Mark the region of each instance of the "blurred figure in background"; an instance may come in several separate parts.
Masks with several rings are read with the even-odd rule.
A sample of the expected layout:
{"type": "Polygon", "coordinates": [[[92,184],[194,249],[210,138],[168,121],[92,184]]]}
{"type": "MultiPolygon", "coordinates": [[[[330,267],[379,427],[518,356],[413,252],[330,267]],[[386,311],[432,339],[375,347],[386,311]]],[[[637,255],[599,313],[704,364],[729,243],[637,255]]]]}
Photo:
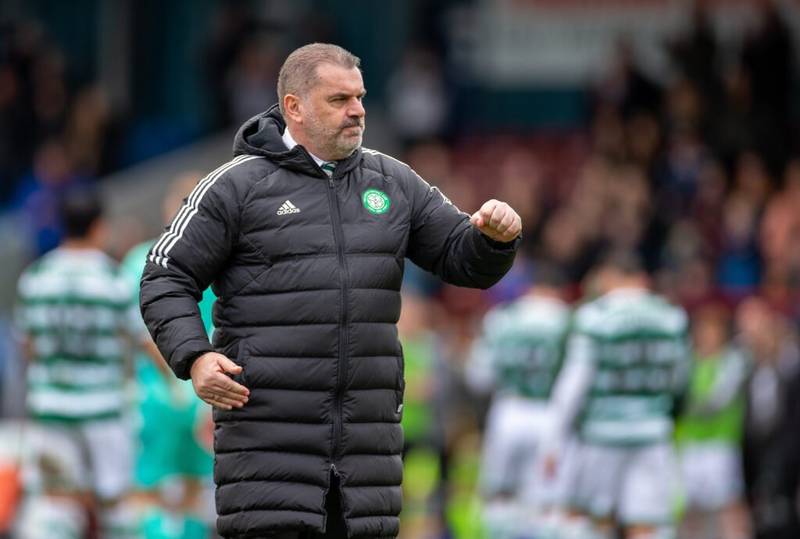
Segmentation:
{"type": "Polygon", "coordinates": [[[761,298],[751,297],[742,303],[737,312],[737,322],[742,332],[742,338],[755,362],[753,372],[746,385],[747,405],[744,445],[744,465],[747,494],[753,517],[755,539],[794,539],[800,536],[800,523],[798,519],[798,489],[799,485],[798,452],[797,394],[800,387],[800,356],[796,333],[784,317],[779,314],[761,298]]]}
{"type": "Polygon", "coordinates": [[[234,63],[229,67],[226,76],[226,92],[232,120],[235,125],[240,125],[255,115],[263,111],[264,103],[272,103],[277,101],[276,85],[280,61],[276,54],[274,47],[267,37],[255,33],[243,40],[234,63]]]}
{"type": "Polygon", "coordinates": [[[61,245],[32,264],[20,278],[18,287],[19,299],[18,322],[29,361],[27,402],[30,419],[26,436],[27,460],[24,473],[27,498],[17,533],[21,539],[55,539],[59,537],[82,537],[88,533],[87,510],[96,516],[100,538],[125,538],[131,536],[130,521],[121,502],[129,490],[132,451],[130,427],[125,416],[126,335],[143,344],[147,336],[126,282],[120,276],[116,263],[100,250],[104,240],[104,225],[101,202],[96,192],[83,190],[67,193],[60,205],[65,238],[61,245]]]}
{"type": "Polygon", "coordinates": [[[661,99],[661,88],[646,75],[636,64],[635,51],[630,39],[622,38],[617,41],[611,64],[605,76],[594,89],[598,104],[609,104],[620,110],[626,118],[642,112],[656,111],[661,99]]]}
{"type": "Polygon", "coordinates": [[[688,321],[686,313],[648,290],[648,278],[636,256],[626,252],[613,252],[601,264],[594,277],[603,295],[581,306],[576,312],[563,367],[551,399],[552,411],[561,421],[548,436],[546,458],[558,464],[560,443],[575,424],[581,444],[574,485],[574,501],[593,521],[593,529],[571,529],[569,538],[611,539],[616,526],[623,528],[626,539],[659,539],[673,536],[678,474],[672,442],[675,409],[685,389],[690,362],[687,339],[688,321]]]}
{"type": "Polygon", "coordinates": [[[792,32],[776,0],[762,0],[755,3],[758,11],[753,18],[755,23],[745,37],[740,53],[740,62],[749,75],[754,112],[765,124],[758,132],[757,146],[771,166],[775,166],[787,157],[787,152],[790,148],[789,139],[791,134],[792,98],[796,93],[793,78],[796,54],[794,49],[792,32]]]}
{"type": "Polygon", "coordinates": [[[406,52],[398,69],[393,73],[388,82],[388,108],[392,125],[397,134],[407,146],[426,140],[435,139],[443,135],[449,111],[449,99],[441,67],[437,56],[423,47],[415,47],[406,52]]]}
{"type": "MultiPolygon", "coordinates": [[[[234,109],[233,98],[230,94],[233,70],[239,67],[241,51],[257,30],[257,24],[249,12],[246,5],[238,2],[222,2],[214,17],[209,34],[209,42],[203,56],[204,78],[211,94],[211,106],[214,115],[213,124],[216,129],[227,127],[233,123],[234,109]]],[[[263,73],[259,76],[265,77],[268,75],[263,73]]]]}
{"type": "Polygon", "coordinates": [[[404,505],[401,527],[401,536],[412,539],[441,538],[446,526],[444,511],[447,468],[439,404],[441,397],[441,337],[431,329],[431,324],[437,312],[435,303],[416,291],[410,292],[403,291],[402,310],[398,325],[399,337],[403,347],[405,386],[402,423],[404,431],[404,448],[403,452],[405,481],[403,485],[404,505]]]}
{"type": "Polygon", "coordinates": [[[60,202],[67,191],[78,187],[90,185],[88,179],[76,173],[73,168],[63,142],[59,139],[51,139],[44,143],[36,152],[31,172],[22,178],[17,188],[12,204],[20,209],[20,216],[25,233],[30,236],[29,243],[32,247],[31,257],[38,257],[59,245],[63,234],[63,229],[58,210],[60,202]]]}
{"type": "Polygon", "coordinates": [[[112,172],[119,161],[119,155],[124,147],[121,137],[119,120],[114,117],[107,93],[101,85],[93,84],[81,89],[75,96],[64,130],[65,145],[73,167],[81,173],[91,177],[101,176],[112,172]]]}
{"type": "Polygon", "coordinates": [[[674,65],[682,76],[696,82],[703,93],[711,98],[719,94],[719,82],[716,76],[720,53],[717,43],[708,1],[698,0],[691,3],[691,23],[682,34],[666,45],[674,65]]]}
{"type": "Polygon", "coordinates": [[[746,539],[750,537],[744,500],[744,487],[741,451],[744,405],[743,389],[749,372],[749,362],[744,351],[731,340],[731,324],[729,312],[722,304],[711,303],[697,309],[693,314],[692,333],[695,359],[685,409],[676,426],[676,438],[680,451],[687,510],[680,536],[689,539],[746,539]]]}
{"type": "MultiPolygon", "coordinates": [[[[201,497],[211,482],[213,460],[210,450],[210,440],[201,440],[204,429],[211,420],[210,408],[195,395],[190,383],[176,378],[162,357],[141,353],[136,356],[137,430],[138,435],[135,453],[134,480],[141,519],[139,526],[142,539],[203,539],[209,536],[211,516],[201,497]]],[[[147,255],[156,239],[152,239],[132,248],[122,263],[122,269],[133,291],[132,301],[138,302],[139,286],[147,255]]],[[[162,205],[165,223],[177,212],[183,200],[202,177],[200,173],[187,173],[178,177],[168,191],[162,205]]],[[[209,287],[205,292],[200,305],[201,315],[210,336],[212,331],[211,310],[215,298],[209,287]]],[[[147,331],[142,320],[142,330],[147,331]]]]}
{"type": "Polygon", "coordinates": [[[484,435],[480,485],[485,503],[484,520],[490,537],[498,539],[517,537],[524,533],[539,533],[543,532],[545,511],[561,503],[557,482],[538,473],[537,458],[541,450],[542,436],[554,419],[548,406],[548,400],[562,362],[564,346],[570,323],[570,309],[562,298],[563,278],[558,270],[544,262],[535,265],[535,285],[518,300],[491,310],[484,319],[482,331],[473,348],[466,377],[473,389],[483,393],[494,393],[484,435]]]}

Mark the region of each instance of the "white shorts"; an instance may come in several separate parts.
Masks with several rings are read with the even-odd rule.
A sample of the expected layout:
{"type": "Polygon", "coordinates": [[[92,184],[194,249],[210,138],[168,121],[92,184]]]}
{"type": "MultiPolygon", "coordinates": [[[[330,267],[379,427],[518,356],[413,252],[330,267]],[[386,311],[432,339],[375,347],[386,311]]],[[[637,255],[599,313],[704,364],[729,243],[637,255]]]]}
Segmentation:
{"type": "Polygon", "coordinates": [[[127,422],[121,419],[113,419],[69,425],[50,423],[28,422],[24,436],[25,452],[23,479],[27,491],[40,492],[50,488],[60,491],[89,491],[105,502],[115,499],[126,493],[131,485],[132,473],[132,434],[127,422]]]}
{"type": "Polygon", "coordinates": [[[500,495],[518,496],[535,477],[523,470],[533,470],[537,454],[537,448],[548,420],[546,403],[516,397],[500,396],[495,399],[489,411],[482,452],[481,475],[481,485],[483,493],[490,497],[500,495]]]}
{"type": "Polygon", "coordinates": [[[22,505],[14,526],[13,537],[20,539],[72,539],[84,537],[87,531],[88,521],[86,510],[81,504],[76,501],[63,498],[55,498],[44,496],[33,496],[26,498],[22,505]]]}
{"type": "Polygon", "coordinates": [[[688,510],[716,511],[740,499],[743,494],[743,473],[740,449],[732,445],[716,442],[692,443],[681,447],[680,460],[687,505],[688,510]]]}
{"type": "Polygon", "coordinates": [[[556,459],[556,466],[554,475],[548,475],[546,468],[547,455],[537,454],[532,471],[527,475],[532,478],[524,485],[521,497],[526,504],[540,508],[563,508],[568,506],[573,497],[580,458],[580,444],[576,439],[571,438],[559,444],[558,454],[554,455],[556,459]]]}
{"type": "Polygon", "coordinates": [[[680,485],[679,472],[674,449],[671,444],[662,443],[652,445],[633,447],[622,447],[582,444],[575,482],[574,501],[577,507],[587,511],[591,516],[602,519],[611,518],[624,525],[668,525],[674,522],[677,503],[680,495],[680,485]]]}

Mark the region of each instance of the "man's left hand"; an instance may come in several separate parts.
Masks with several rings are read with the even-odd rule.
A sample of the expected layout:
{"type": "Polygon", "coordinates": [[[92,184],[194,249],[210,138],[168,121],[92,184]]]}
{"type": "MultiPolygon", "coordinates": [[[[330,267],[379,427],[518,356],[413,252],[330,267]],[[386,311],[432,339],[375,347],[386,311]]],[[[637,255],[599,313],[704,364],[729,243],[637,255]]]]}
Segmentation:
{"type": "Polygon", "coordinates": [[[471,216],[470,222],[480,230],[483,234],[496,241],[501,242],[509,242],[515,239],[521,232],[522,226],[520,217],[507,203],[492,199],[483,204],[481,208],[471,216]]]}

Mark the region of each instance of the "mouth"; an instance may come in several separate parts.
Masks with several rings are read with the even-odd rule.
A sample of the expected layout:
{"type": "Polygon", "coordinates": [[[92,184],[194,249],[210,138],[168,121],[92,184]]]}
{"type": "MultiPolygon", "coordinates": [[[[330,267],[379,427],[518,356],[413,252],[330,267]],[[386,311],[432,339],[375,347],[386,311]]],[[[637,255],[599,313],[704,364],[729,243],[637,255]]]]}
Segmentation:
{"type": "Polygon", "coordinates": [[[363,131],[363,127],[358,125],[354,125],[350,126],[347,126],[342,129],[341,134],[346,137],[350,138],[351,137],[358,137],[362,136],[363,131]]]}

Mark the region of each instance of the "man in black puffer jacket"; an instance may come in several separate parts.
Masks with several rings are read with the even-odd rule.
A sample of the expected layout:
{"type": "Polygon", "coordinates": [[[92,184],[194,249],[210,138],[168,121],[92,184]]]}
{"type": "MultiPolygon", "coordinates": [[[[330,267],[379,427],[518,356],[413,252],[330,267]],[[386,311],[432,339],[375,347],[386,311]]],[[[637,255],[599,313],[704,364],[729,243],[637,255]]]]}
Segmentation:
{"type": "Polygon", "coordinates": [[[395,327],[400,311],[400,289],[405,257],[454,285],[485,288],[495,283],[511,268],[521,227],[519,216],[506,204],[491,199],[471,217],[461,212],[406,165],[380,153],[360,147],[364,126],[363,85],[358,58],[335,45],[313,44],[294,51],[282,66],[278,83],[279,105],[245,123],[236,135],[233,160],[219,167],[198,184],[149,255],[141,287],[141,309],[152,337],[178,377],[191,379],[199,396],[215,407],[215,475],[219,533],[226,538],[396,537],[401,507],[403,358],[395,327]],[[216,294],[214,346],[209,343],[196,304],[209,283],[216,294]]]}

